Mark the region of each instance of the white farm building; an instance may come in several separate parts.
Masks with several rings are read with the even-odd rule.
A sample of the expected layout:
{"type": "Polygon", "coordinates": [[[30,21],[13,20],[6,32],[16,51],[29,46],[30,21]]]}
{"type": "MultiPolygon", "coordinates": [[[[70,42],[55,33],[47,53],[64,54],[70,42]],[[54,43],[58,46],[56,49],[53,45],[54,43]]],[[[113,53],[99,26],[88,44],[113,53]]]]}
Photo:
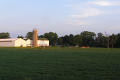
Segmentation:
{"type": "MultiPolygon", "coordinates": [[[[33,41],[29,39],[27,40],[25,40],[21,38],[16,38],[12,39],[0,39],[0,47],[32,47],[33,45],[33,41]]],[[[45,47],[49,46],[49,40],[38,40],[37,43],[38,47],[43,46],[47,46],[45,47]]]]}

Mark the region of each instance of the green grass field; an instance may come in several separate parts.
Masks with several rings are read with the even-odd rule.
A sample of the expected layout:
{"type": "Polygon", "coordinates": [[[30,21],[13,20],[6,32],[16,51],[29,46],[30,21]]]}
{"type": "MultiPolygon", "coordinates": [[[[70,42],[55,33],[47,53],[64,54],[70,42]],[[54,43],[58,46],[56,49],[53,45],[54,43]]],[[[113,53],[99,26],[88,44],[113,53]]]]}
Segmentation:
{"type": "Polygon", "coordinates": [[[88,49],[72,48],[53,48],[43,49],[35,48],[37,49],[23,48],[0,48],[0,80],[120,80],[120,49],[100,49],[92,48],[88,49]]]}

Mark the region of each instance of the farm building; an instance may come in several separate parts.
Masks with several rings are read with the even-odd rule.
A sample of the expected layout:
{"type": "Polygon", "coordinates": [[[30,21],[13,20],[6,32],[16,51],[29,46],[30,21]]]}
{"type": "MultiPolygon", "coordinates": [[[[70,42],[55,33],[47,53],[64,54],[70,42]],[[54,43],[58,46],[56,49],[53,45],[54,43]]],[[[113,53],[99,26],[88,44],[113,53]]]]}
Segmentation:
{"type": "Polygon", "coordinates": [[[38,41],[38,33],[37,29],[34,29],[33,32],[33,40],[27,39],[18,38],[10,39],[0,39],[0,47],[43,47],[41,46],[45,47],[48,47],[49,45],[49,40],[45,39],[39,39],[38,41]]]}
{"type": "MultiPolygon", "coordinates": [[[[29,39],[27,40],[20,38],[15,38],[13,39],[0,39],[0,47],[30,47],[34,46],[33,42],[34,41],[29,39]]],[[[37,47],[43,46],[47,46],[45,47],[49,46],[49,40],[37,40],[37,47]]]]}

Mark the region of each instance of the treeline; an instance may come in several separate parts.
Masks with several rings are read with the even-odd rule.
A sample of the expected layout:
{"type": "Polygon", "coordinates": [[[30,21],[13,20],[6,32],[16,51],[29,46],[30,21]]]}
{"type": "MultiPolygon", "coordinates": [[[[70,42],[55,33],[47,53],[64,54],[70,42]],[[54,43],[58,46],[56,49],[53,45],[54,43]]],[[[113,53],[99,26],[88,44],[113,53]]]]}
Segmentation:
{"type": "MultiPolygon", "coordinates": [[[[42,35],[39,35],[38,38],[41,39],[48,39],[50,41],[50,45],[53,46],[71,46],[84,47],[82,46],[87,47],[94,47],[109,48],[120,48],[120,33],[116,34],[109,35],[109,36],[105,34],[105,35],[102,33],[95,34],[97,33],[94,32],[84,31],[79,34],[75,35],[71,34],[59,37],[58,37],[57,33],[52,32],[46,33],[42,35]]],[[[32,39],[32,32],[28,32],[26,36],[26,38],[31,39],[32,39]]]]}
{"type": "MultiPolygon", "coordinates": [[[[82,46],[87,47],[94,47],[109,48],[120,48],[120,33],[116,34],[114,34],[107,36],[109,35],[103,35],[105,34],[101,33],[96,34],[95,32],[84,31],[79,34],[75,35],[71,34],[59,37],[58,37],[57,33],[52,32],[46,33],[42,35],[39,35],[38,38],[41,39],[48,39],[50,41],[50,45],[53,46],[71,46],[84,47],[82,46]]],[[[32,34],[32,32],[28,32],[25,37],[24,37],[20,35],[18,35],[18,38],[23,38],[32,39],[33,32],[32,34]]],[[[0,33],[0,38],[10,38],[10,37],[9,33],[0,33]]]]}
{"type": "Polygon", "coordinates": [[[7,32],[2,32],[4,33],[0,33],[0,39],[3,39],[10,38],[10,34],[7,32]]]}
{"type": "Polygon", "coordinates": [[[56,46],[54,45],[56,45],[59,46],[57,45],[62,46],[74,46],[83,47],[81,46],[90,47],[95,47],[110,48],[120,48],[120,33],[118,34],[114,34],[107,36],[109,35],[103,35],[105,34],[101,33],[96,34],[95,32],[84,31],[79,34],[75,35],[71,34],[59,37],[58,36],[57,34],[52,32],[46,33],[44,35],[40,35],[39,38],[46,38],[50,40],[50,45],[56,46]]]}

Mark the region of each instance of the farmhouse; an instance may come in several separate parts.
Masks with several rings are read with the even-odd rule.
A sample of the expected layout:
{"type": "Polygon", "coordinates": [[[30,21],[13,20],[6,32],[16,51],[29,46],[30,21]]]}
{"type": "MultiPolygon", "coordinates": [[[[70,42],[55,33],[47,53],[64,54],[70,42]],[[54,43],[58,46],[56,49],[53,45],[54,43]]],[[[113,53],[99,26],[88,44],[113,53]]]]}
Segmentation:
{"type": "MultiPolygon", "coordinates": [[[[27,39],[29,40],[25,40],[21,38],[16,38],[12,39],[0,39],[0,47],[32,47],[33,45],[33,40],[27,39]]],[[[49,46],[49,40],[38,40],[37,43],[38,47],[43,46],[47,46],[45,47],[49,46]]]]}
{"type": "Polygon", "coordinates": [[[33,31],[33,40],[27,39],[18,38],[8,39],[0,39],[0,47],[43,47],[41,46],[48,47],[49,45],[49,40],[43,39],[38,40],[38,33],[36,29],[34,30],[33,31]]]}

